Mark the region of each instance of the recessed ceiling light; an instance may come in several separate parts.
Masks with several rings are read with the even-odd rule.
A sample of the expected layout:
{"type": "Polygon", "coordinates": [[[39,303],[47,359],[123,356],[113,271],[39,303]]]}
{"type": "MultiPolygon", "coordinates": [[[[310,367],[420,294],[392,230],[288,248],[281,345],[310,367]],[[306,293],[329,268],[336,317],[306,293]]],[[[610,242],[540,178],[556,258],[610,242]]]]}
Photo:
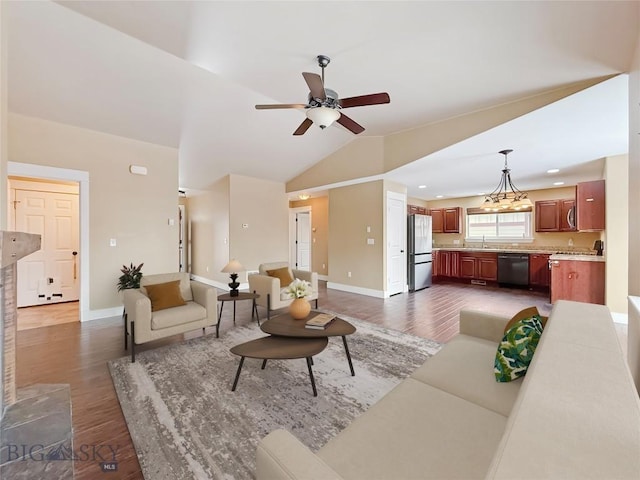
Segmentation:
{"type": "Polygon", "coordinates": [[[560,181],[558,182],[554,182],[553,185],[557,186],[564,185],[564,182],[560,181]]]}
{"type": "Polygon", "coordinates": [[[421,189],[425,189],[426,187],[426,185],[419,185],[418,188],[421,189]]]}
{"type": "Polygon", "coordinates": [[[551,174],[554,173],[558,173],[560,170],[558,168],[555,168],[547,170],[547,173],[551,174]]]}
{"type": "Polygon", "coordinates": [[[436,198],[443,198],[443,195],[436,195],[436,198]]]}

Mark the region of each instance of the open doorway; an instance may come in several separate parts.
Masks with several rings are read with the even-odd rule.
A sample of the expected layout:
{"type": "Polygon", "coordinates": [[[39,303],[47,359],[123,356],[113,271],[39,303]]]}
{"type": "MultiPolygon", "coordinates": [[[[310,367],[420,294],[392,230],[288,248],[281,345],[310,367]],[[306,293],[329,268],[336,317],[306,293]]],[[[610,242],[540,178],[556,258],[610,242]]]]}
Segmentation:
{"type": "Polygon", "coordinates": [[[18,262],[17,288],[18,330],[34,328],[79,320],[80,273],[79,264],[79,185],[78,181],[50,180],[30,177],[8,176],[8,189],[10,198],[8,215],[10,228],[16,231],[38,234],[42,237],[41,249],[18,262]],[[64,304],[52,309],[45,305],[64,304]]]}

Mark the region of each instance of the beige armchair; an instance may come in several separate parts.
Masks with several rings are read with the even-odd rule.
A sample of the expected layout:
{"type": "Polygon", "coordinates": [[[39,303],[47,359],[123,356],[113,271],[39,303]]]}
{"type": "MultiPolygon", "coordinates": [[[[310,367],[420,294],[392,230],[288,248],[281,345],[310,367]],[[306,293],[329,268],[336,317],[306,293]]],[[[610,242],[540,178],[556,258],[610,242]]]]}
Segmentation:
{"type": "Polygon", "coordinates": [[[217,325],[217,292],[215,288],[199,282],[191,281],[188,273],[179,272],[144,276],[141,281],[141,289],[124,289],[124,335],[125,351],[127,347],[127,337],[131,336],[131,359],[135,363],[135,345],[201,328],[217,325]],[[179,280],[180,293],[185,304],[152,312],[151,301],[144,286],[166,283],[179,280]]]}
{"type": "Polygon", "coordinates": [[[258,273],[248,275],[248,279],[250,291],[257,293],[261,296],[256,300],[257,304],[267,309],[267,317],[270,318],[270,311],[288,307],[291,303],[293,299],[281,299],[281,289],[288,285],[282,285],[279,278],[269,276],[266,271],[284,268],[288,268],[292,278],[296,278],[310,282],[313,294],[306,299],[310,300],[315,300],[315,308],[318,308],[318,274],[314,272],[292,269],[289,266],[288,262],[275,262],[260,264],[258,273]]]}

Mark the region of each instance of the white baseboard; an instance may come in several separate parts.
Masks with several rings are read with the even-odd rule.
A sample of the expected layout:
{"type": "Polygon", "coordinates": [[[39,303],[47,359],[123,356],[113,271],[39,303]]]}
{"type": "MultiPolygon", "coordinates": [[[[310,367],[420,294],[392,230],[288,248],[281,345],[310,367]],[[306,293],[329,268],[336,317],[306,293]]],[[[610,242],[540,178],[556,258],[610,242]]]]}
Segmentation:
{"type": "Polygon", "coordinates": [[[117,317],[121,317],[123,312],[123,306],[113,307],[104,309],[92,310],[86,310],[81,313],[81,322],[96,320],[106,318],[117,317]]]}
{"type": "Polygon", "coordinates": [[[327,288],[343,291],[379,298],[385,298],[385,292],[383,291],[349,285],[332,282],[327,282],[327,288]]]}
{"type": "Polygon", "coordinates": [[[611,315],[613,319],[614,323],[628,325],[628,314],[621,313],[611,312],[611,315]]]}
{"type": "Polygon", "coordinates": [[[319,273],[318,278],[319,280],[326,281],[327,281],[328,283],[329,279],[328,275],[320,275],[319,273]]]}

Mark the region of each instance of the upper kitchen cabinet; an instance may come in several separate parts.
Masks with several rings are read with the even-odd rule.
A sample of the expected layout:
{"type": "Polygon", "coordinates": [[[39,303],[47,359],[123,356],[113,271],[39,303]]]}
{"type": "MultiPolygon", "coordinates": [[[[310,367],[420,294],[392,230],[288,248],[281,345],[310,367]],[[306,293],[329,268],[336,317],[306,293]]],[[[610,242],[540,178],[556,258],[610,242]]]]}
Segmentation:
{"type": "Polygon", "coordinates": [[[535,214],[536,232],[555,232],[559,231],[560,227],[558,207],[558,203],[557,200],[550,200],[546,201],[535,201],[535,214]]]}
{"type": "Polygon", "coordinates": [[[561,200],[548,200],[535,202],[535,214],[536,232],[563,232],[576,230],[575,213],[575,200],[571,199],[565,199],[561,200]]]}
{"type": "Polygon", "coordinates": [[[444,208],[430,209],[428,214],[432,216],[432,233],[460,233],[461,215],[462,207],[452,207],[450,208],[444,208]]]}
{"type": "Polygon", "coordinates": [[[414,214],[427,214],[427,209],[424,207],[416,205],[408,204],[407,207],[407,212],[409,215],[414,214]]]}
{"type": "Polygon", "coordinates": [[[576,207],[577,213],[577,229],[580,231],[600,231],[605,229],[605,180],[598,180],[596,181],[577,183],[577,203],[576,207]]]}

